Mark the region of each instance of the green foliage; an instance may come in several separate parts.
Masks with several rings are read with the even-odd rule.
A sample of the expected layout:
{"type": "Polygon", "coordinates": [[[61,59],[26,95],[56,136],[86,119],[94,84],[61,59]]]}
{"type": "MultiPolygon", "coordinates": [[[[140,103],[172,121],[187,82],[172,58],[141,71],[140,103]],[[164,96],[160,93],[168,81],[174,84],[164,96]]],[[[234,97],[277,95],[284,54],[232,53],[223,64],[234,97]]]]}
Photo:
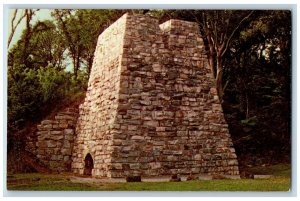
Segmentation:
{"type": "Polygon", "coordinates": [[[65,58],[64,54],[66,50],[63,40],[58,31],[54,23],[48,20],[44,21],[38,21],[33,25],[28,34],[26,30],[23,31],[21,38],[16,45],[11,48],[9,52],[8,61],[9,66],[20,65],[25,65],[29,68],[37,69],[41,66],[45,67],[50,65],[60,70],[61,69],[65,68],[63,61],[65,58]],[[28,39],[28,42],[25,41],[28,39]]]}
{"type": "Polygon", "coordinates": [[[23,66],[18,66],[13,69],[9,67],[8,76],[8,126],[14,126],[19,123],[24,121],[26,117],[27,118],[31,119],[41,106],[42,100],[42,92],[40,89],[40,83],[39,83],[36,71],[26,68],[23,66]]]}
{"type": "Polygon", "coordinates": [[[241,124],[245,125],[254,126],[257,124],[257,118],[258,117],[255,116],[251,117],[247,119],[241,120],[241,124]]]}
{"type": "MultiPolygon", "coordinates": [[[[240,123],[242,127],[243,132],[246,134],[248,134],[255,129],[256,124],[257,126],[258,121],[256,116],[253,117],[252,117],[245,119],[241,120],[240,123]]],[[[252,139],[252,136],[248,136],[250,137],[246,137],[245,139],[252,139]]]]}
{"type": "Polygon", "coordinates": [[[76,9],[72,10],[68,9],[61,10],[57,9],[52,12],[52,15],[56,20],[59,30],[60,36],[64,38],[64,44],[68,50],[68,54],[69,58],[71,58],[73,66],[73,73],[76,78],[80,67],[84,67],[89,76],[93,60],[94,52],[99,34],[106,28],[121,16],[125,12],[122,10],[110,10],[108,9],[104,10],[82,9],[76,9]]]}
{"type": "Polygon", "coordinates": [[[31,47],[30,52],[30,57],[33,65],[37,67],[50,65],[59,69],[61,69],[66,66],[62,63],[65,58],[64,54],[66,50],[66,46],[64,44],[64,39],[60,35],[54,23],[48,20],[41,22],[37,22],[33,27],[33,31],[30,40],[31,47]]]}
{"type": "Polygon", "coordinates": [[[13,141],[15,138],[14,134],[19,130],[23,128],[27,122],[33,122],[43,117],[52,110],[66,100],[74,100],[73,96],[85,90],[87,81],[85,76],[81,76],[76,79],[74,79],[71,73],[64,71],[59,71],[55,68],[50,66],[44,68],[40,68],[36,70],[22,66],[16,66],[14,67],[9,67],[8,76],[8,139],[13,141]]]}
{"type": "Polygon", "coordinates": [[[8,137],[9,143],[19,143],[18,140],[26,139],[26,133],[21,136],[17,136],[17,133],[30,123],[37,121],[41,118],[46,116],[49,112],[64,103],[74,101],[74,97],[78,98],[78,94],[82,94],[86,88],[87,82],[87,77],[86,73],[79,70],[77,79],[73,74],[64,70],[67,65],[65,52],[66,50],[65,40],[61,35],[54,22],[47,20],[45,21],[38,21],[24,30],[21,38],[15,46],[10,49],[8,56],[8,137]]]}
{"type": "Polygon", "coordinates": [[[70,74],[63,71],[58,71],[54,68],[48,67],[50,68],[41,68],[37,71],[37,75],[40,85],[40,87],[43,92],[43,102],[46,103],[53,101],[56,101],[65,97],[71,85],[71,76],[70,74]]]}
{"type": "Polygon", "coordinates": [[[289,11],[260,11],[248,26],[243,28],[238,37],[234,39],[229,53],[226,58],[226,65],[231,66],[227,70],[224,75],[229,84],[225,92],[223,107],[235,145],[236,150],[242,163],[240,164],[255,163],[273,163],[276,161],[288,161],[290,157],[290,101],[291,67],[290,62],[291,56],[290,52],[291,36],[291,18],[289,11]]]}

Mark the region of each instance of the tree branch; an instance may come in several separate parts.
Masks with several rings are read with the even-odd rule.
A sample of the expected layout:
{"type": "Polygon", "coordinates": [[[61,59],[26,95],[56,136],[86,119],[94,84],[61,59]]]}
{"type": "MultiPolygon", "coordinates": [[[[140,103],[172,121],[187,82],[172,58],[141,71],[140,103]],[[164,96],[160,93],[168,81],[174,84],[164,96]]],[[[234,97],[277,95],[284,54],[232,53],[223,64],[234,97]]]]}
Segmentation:
{"type": "Polygon", "coordinates": [[[11,23],[12,28],[11,31],[8,41],[7,49],[8,48],[9,48],[11,42],[14,35],[16,29],[20,23],[26,16],[26,12],[24,12],[24,14],[20,17],[15,25],[14,26],[14,22],[15,20],[17,15],[18,9],[15,9],[15,10],[11,23]]]}
{"type": "Polygon", "coordinates": [[[221,56],[225,56],[223,55],[225,54],[227,49],[228,49],[229,44],[233,36],[237,30],[238,30],[242,23],[252,15],[254,11],[251,11],[248,15],[243,18],[235,28],[228,39],[225,47],[223,51],[221,56]]]}

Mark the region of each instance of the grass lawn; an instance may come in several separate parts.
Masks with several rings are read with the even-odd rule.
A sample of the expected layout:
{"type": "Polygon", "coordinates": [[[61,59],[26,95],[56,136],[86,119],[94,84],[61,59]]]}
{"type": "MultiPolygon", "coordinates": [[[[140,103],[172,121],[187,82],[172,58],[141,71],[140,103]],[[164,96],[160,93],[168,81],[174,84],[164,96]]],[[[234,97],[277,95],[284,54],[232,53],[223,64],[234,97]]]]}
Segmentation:
{"type": "Polygon", "coordinates": [[[278,166],[264,167],[257,167],[253,168],[253,173],[258,174],[272,174],[276,177],[267,179],[249,179],[231,180],[227,179],[203,181],[198,180],[196,181],[174,182],[150,182],[128,183],[114,183],[102,182],[80,183],[75,183],[70,180],[71,175],[65,174],[19,174],[13,175],[13,178],[8,179],[7,186],[8,190],[44,191],[289,191],[290,187],[290,165],[276,165],[278,166]]]}

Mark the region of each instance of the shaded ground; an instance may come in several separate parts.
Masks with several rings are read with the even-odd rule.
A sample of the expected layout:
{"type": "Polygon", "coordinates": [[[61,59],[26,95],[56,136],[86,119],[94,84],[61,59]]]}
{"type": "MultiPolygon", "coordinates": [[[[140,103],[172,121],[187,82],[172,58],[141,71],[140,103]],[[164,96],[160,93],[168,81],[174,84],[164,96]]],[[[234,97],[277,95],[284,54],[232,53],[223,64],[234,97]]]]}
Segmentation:
{"type": "Polygon", "coordinates": [[[17,174],[9,176],[7,183],[8,190],[44,191],[289,191],[290,187],[290,165],[275,165],[277,166],[263,167],[259,167],[249,168],[248,171],[251,171],[256,174],[272,174],[273,178],[263,179],[248,179],[232,180],[228,179],[206,180],[201,180],[178,182],[149,182],[127,183],[122,180],[114,182],[98,179],[77,177],[71,174],[40,174],[36,173],[24,174],[17,174]]]}

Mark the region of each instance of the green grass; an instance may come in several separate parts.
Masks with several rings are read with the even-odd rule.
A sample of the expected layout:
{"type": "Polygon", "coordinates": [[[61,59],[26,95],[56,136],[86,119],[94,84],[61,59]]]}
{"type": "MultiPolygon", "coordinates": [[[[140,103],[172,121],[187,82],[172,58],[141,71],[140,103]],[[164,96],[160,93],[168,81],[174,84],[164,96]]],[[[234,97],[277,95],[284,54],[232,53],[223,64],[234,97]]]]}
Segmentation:
{"type": "Polygon", "coordinates": [[[173,182],[150,182],[128,183],[106,183],[102,182],[92,183],[74,183],[70,181],[70,174],[19,174],[13,175],[13,179],[10,179],[7,185],[9,190],[43,191],[289,191],[290,187],[290,165],[275,165],[277,166],[265,167],[257,167],[250,169],[256,174],[272,174],[276,177],[268,179],[249,179],[233,180],[225,179],[221,180],[199,181],[173,182]]]}
{"type": "Polygon", "coordinates": [[[156,183],[144,182],[139,184],[135,183],[125,183],[127,184],[119,183],[113,183],[107,186],[107,189],[112,190],[116,190],[123,191],[121,190],[134,191],[289,191],[289,186],[290,180],[283,178],[275,178],[277,179],[261,180],[249,180],[251,179],[243,180],[221,180],[203,181],[199,181],[175,182],[162,182],[156,183]]]}
{"type": "Polygon", "coordinates": [[[13,179],[12,180],[8,180],[7,185],[7,189],[10,190],[15,190],[38,191],[81,191],[94,190],[98,190],[98,188],[97,187],[90,184],[84,183],[74,183],[70,181],[69,176],[71,175],[65,174],[45,174],[35,173],[31,173],[29,174],[17,174],[13,175],[13,179]]]}

